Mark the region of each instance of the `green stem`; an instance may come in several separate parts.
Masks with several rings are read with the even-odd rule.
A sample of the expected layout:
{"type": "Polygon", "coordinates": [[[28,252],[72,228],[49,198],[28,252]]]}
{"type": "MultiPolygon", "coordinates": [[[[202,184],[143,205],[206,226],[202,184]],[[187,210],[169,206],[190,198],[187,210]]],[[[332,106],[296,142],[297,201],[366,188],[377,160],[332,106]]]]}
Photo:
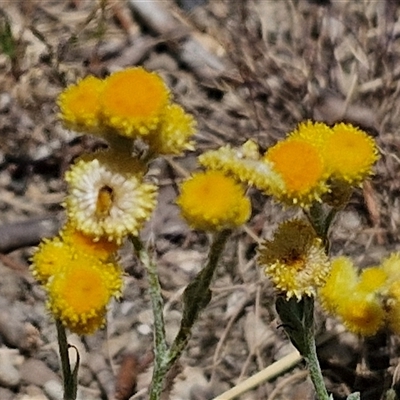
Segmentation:
{"type": "Polygon", "coordinates": [[[170,354],[170,362],[171,366],[179,357],[186,346],[190,338],[192,326],[197,319],[200,312],[207,306],[210,301],[212,296],[210,288],[210,285],[224,247],[231,233],[231,230],[223,230],[215,235],[209,251],[208,261],[205,267],[199,273],[196,277],[187,287],[183,295],[183,305],[184,303],[183,314],[180,329],[171,347],[170,354]]]}
{"type": "Polygon", "coordinates": [[[283,326],[291,341],[307,362],[310,375],[312,381],[319,400],[329,400],[330,398],[326,390],[317,355],[314,334],[314,297],[304,296],[299,300],[292,298],[288,300],[281,296],[276,299],[276,309],[281,319],[283,326]]]}
{"type": "Polygon", "coordinates": [[[310,208],[307,213],[307,217],[308,217],[318,236],[322,239],[326,238],[329,227],[326,223],[326,213],[324,209],[323,210],[323,205],[315,201],[310,208]]]}
{"type": "Polygon", "coordinates": [[[64,400],[76,400],[77,390],[76,375],[71,372],[71,368],[68,350],[69,348],[65,329],[60,320],[56,319],[56,325],[60,357],[62,369],[64,390],[64,400]]]}
{"type": "Polygon", "coordinates": [[[338,208],[324,209],[324,206],[322,204],[315,202],[308,211],[305,212],[307,217],[309,220],[319,238],[322,240],[327,254],[329,253],[330,244],[328,235],[330,227],[336,215],[339,210],[338,208]]]}
{"type": "Polygon", "coordinates": [[[165,376],[168,371],[168,348],[166,340],[165,327],[163,313],[164,303],[161,292],[161,288],[157,272],[157,266],[150,258],[148,253],[140,241],[137,237],[130,237],[135,249],[135,250],[140,260],[146,269],[148,275],[149,287],[149,292],[152,305],[154,321],[154,343],[155,347],[154,352],[154,366],[152,382],[149,400],[158,400],[161,394],[163,386],[163,381],[165,376]]]}
{"type": "Polygon", "coordinates": [[[317,396],[319,400],[329,400],[330,398],[326,389],[323,377],[317,355],[316,348],[315,339],[312,330],[308,330],[305,336],[305,343],[307,350],[304,355],[307,363],[310,374],[311,379],[313,383],[317,396]]]}
{"type": "Polygon", "coordinates": [[[161,288],[158,277],[156,264],[152,262],[147,252],[138,238],[131,236],[131,241],[140,260],[146,268],[149,281],[149,289],[154,317],[154,329],[155,355],[153,375],[149,398],[151,400],[159,400],[162,392],[165,376],[182,353],[190,338],[191,333],[191,329],[199,314],[207,305],[211,299],[210,285],[221,254],[226,242],[230,236],[231,230],[226,230],[216,234],[210,248],[207,264],[187,287],[183,295],[183,314],[180,329],[170,349],[166,341],[164,320],[163,313],[164,304],[161,293],[161,288]]]}

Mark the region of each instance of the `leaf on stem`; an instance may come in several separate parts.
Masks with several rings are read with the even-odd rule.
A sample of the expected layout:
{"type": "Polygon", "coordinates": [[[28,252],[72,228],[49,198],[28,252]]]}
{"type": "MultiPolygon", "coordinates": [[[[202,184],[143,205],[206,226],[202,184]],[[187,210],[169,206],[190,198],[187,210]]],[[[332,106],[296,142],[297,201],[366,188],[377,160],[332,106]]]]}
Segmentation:
{"type": "Polygon", "coordinates": [[[305,296],[299,301],[293,297],[288,300],[285,297],[279,296],[276,300],[276,309],[281,319],[283,328],[289,337],[294,346],[295,346],[303,356],[308,356],[308,339],[309,335],[313,335],[313,318],[314,302],[313,297],[305,296]]]}

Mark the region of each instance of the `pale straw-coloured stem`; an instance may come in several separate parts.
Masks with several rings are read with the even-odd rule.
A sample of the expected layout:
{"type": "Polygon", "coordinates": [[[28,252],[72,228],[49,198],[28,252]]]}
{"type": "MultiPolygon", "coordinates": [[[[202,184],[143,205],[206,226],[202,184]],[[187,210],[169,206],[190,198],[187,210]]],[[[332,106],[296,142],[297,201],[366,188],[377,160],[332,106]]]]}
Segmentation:
{"type": "Polygon", "coordinates": [[[275,362],[266,368],[242,382],[225,392],[213,399],[214,400],[230,400],[258,386],[264,382],[271,380],[297,365],[303,358],[297,350],[295,350],[279,360],[275,362]]]}

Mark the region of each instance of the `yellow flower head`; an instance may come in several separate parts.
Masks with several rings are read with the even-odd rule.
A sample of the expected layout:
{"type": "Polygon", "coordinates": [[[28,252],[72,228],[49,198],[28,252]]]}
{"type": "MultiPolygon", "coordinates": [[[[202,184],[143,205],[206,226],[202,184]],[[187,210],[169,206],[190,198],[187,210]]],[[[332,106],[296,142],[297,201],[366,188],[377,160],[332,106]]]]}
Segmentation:
{"type": "Polygon", "coordinates": [[[365,291],[371,293],[375,292],[376,293],[381,293],[385,288],[388,277],[387,273],[380,267],[368,267],[370,268],[363,269],[361,273],[359,278],[359,282],[355,290],[365,291]]]}
{"type": "Polygon", "coordinates": [[[108,260],[112,256],[116,253],[120,246],[117,242],[110,241],[105,237],[101,237],[96,240],[91,236],[86,235],[82,232],[77,230],[72,224],[67,223],[60,233],[60,235],[63,241],[72,248],[76,248],[80,251],[104,261],[108,260]]]}
{"type": "Polygon", "coordinates": [[[333,260],[331,264],[331,271],[329,276],[326,281],[325,285],[319,290],[320,299],[323,306],[329,313],[335,313],[340,303],[348,298],[354,289],[358,282],[358,275],[352,261],[346,257],[340,257],[333,260]]]}
{"type": "Polygon", "coordinates": [[[334,179],[342,180],[352,185],[360,184],[368,175],[372,174],[372,167],[379,157],[376,145],[373,139],[364,132],[350,124],[341,123],[335,125],[332,129],[331,135],[328,135],[323,148],[323,154],[328,170],[334,179]]]}
{"type": "Polygon", "coordinates": [[[284,203],[292,205],[299,205],[302,207],[309,207],[313,201],[320,201],[321,195],[329,190],[326,182],[327,174],[323,158],[321,157],[319,147],[308,140],[297,136],[286,139],[269,148],[265,155],[265,160],[272,163],[274,169],[281,177],[284,183],[284,189],[275,191],[271,190],[271,194],[284,203]]]}
{"type": "Polygon", "coordinates": [[[299,124],[295,130],[289,134],[289,137],[294,138],[300,138],[319,147],[322,147],[324,143],[327,138],[331,133],[331,129],[324,123],[320,122],[316,122],[308,120],[299,124]]]}
{"type": "Polygon", "coordinates": [[[248,185],[254,186],[260,190],[269,193],[269,191],[282,191],[284,187],[284,183],[279,174],[274,171],[271,163],[261,159],[260,155],[258,151],[258,145],[254,142],[249,140],[237,149],[232,149],[229,145],[221,147],[217,150],[208,151],[202,154],[198,157],[199,163],[207,169],[215,170],[219,170],[234,177],[235,179],[248,185]]]}
{"type": "Polygon", "coordinates": [[[127,234],[137,235],[144,222],[149,219],[156,204],[157,186],[143,182],[143,168],[139,162],[127,157],[119,156],[113,152],[101,152],[81,158],[65,173],[65,178],[68,184],[68,194],[65,201],[65,205],[70,223],[78,230],[96,239],[105,238],[120,245],[127,234]]]}
{"type": "Polygon", "coordinates": [[[170,104],[165,110],[158,129],[149,133],[145,138],[152,151],[157,154],[173,154],[178,155],[187,150],[194,150],[193,142],[189,139],[195,134],[195,122],[192,116],[184,112],[183,108],[176,104],[170,104]]]}
{"type": "Polygon", "coordinates": [[[251,205],[249,199],[245,196],[244,189],[233,178],[229,177],[218,171],[209,171],[196,173],[181,185],[181,193],[176,202],[180,207],[182,215],[193,228],[202,230],[217,231],[224,229],[237,227],[245,223],[250,216],[251,210],[251,205]]]}
{"type": "Polygon", "coordinates": [[[387,320],[389,328],[396,334],[400,334],[400,252],[395,252],[397,253],[393,253],[383,260],[381,267],[387,275],[387,284],[386,291],[384,292],[386,311],[387,309],[387,320]]]}
{"type": "Polygon", "coordinates": [[[357,334],[365,336],[370,336],[376,334],[379,329],[384,325],[385,319],[385,312],[379,299],[379,297],[374,294],[367,291],[357,290],[346,294],[349,296],[343,298],[336,311],[342,320],[347,329],[357,334]]]}
{"type": "Polygon", "coordinates": [[[155,73],[147,71],[141,67],[137,67],[115,72],[106,79],[101,98],[101,105],[103,117],[106,125],[114,129],[120,134],[127,137],[134,138],[146,135],[157,129],[160,123],[162,115],[169,102],[170,92],[159,75],[155,73]]]}
{"type": "Polygon", "coordinates": [[[56,319],[60,319],[64,325],[72,331],[78,334],[90,334],[104,325],[105,321],[106,308],[112,296],[119,296],[122,285],[122,271],[117,265],[109,263],[105,263],[92,257],[85,257],[82,253],[81,256],[70,259],[61,271],[60,271],[49,280],[46,286],[48,294],[48,307],[56,319]]]}
{"type": "Polygon", "coordinates": [[[393,282],[399,280],[400,280],[400,253],[398,252],[390,254],[386,259],[384,259],[381,265],[382,270],[387,274],[388,280],[389,282],[393,282]]]}
{"type": "Polygon", "coordinates": [[[303,295],[310,296],[315,295],[316,289],[324,285],[330,271],[330,264],[323,247],[320,239],[316,237],[315,233],[311,227],[306,223],[300,220],[290,220],[281,224],[272,241],[264,241],[261,245],[258,251],[258,262],[265,270],[266,275],[268,275],[278,290],[284,292],[288,299],[295,296],[299,301],[303,295]]]}
{"type": "Polygon", "coordinates": [[[73,252],[70,246],[62,241],[60,237],[55,237],[51,239],[44,239],[40,244],[31,259],[32,263],[31,268],[32,273],[36,280],[43,284],[45,284],[51,276],[57,273],[63,266],[64,260],[70,260],[73,252]]]}
{"type": "Polygon", "coordinates": [[[381,299],[381,295],[386,283],[387,275],[381,268],[375,267],[365,268],[359,276],[357,271],[351,260],[346,257],[339,257],[332,262],[332,268],[331,273],[325,285],[319,292],[322,305],[327,311],[339,317],[347,328],[352,332],[366,336],[374,335],[385,323],[386,315],[381,299]]]}
{"type": "Polygon", "coordinates": [[[69,129],[81,132],[96,133],[100,125],[100,104],[99,100],[104,85],[103,81],[92,76],[88,76],[80,81],[76,84],[70,86],[59,95],[58,102],[61,112],[60,116],[65,126],[69,129]]]}

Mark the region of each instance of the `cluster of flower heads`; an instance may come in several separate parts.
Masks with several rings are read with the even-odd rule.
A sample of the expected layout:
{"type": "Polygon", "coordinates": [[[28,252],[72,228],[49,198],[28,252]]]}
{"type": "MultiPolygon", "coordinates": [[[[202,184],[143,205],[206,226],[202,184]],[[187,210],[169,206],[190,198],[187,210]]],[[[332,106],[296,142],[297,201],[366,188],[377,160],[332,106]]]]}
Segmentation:
{"type": "Polygon", "coordinates": [[[146,181],[146,174],[148,170],[148,161],[160,155],[169,154],[179,154],[185,150],[192,148],[191,138],[195,130],[195,123],[193,117],[185,112],[178,104],[172,102],[170,92],[161,77],[156,73],[147,71],[141,67],[135,67],[116,72],[103,80],[90,76],[66,88],[60,95],[58,100],[61,120],[66,127],[83,133],[99,135],[109,142],[109,149],[80,157],[65,175],[68,186],[67,196],[64,203],[70,223],[83,233],[97,240],[104,237],[121,244],[127,235],[138,235],[143,223],[150,218],[156,204],[157,186],[146,181]]]}
{"type": "Polygon", "coordinates": [[[374,140],[361,130],[349,124],[342,123],[336,124],[332,128],[321,122],[306,121],[302,123],[284,139],[268,149],[263,155],[258,153],[258,146],[251,140],[239,149],[234,149],[229,146],[224,146],[217,150],[206,152],[199,157],[199,161],[205,168],[218,169],[237,178],[241,181],[254,186],[265,193],[288,205],[296,205],[306,208],[310,207],[313,202],[326,200],[331,191],[340,192],[340,189],[360,185],[372,172],[372,166],[378,158],[378,152],[374,140]]]}
{"type": "MultiPolygon", "coordinates": [[[[264,155],[248,154],[249,145],[239,151],[226,147],[202,155],[200,162],[204,165],[219,168],[248,182],[264,192],[272,195],[284,204],[297,205],[307,210],[316,202],[323,202],[333,207],[343,205],[354,186],[360,185],[372,172],[373,165],[378,158],[378,152],[374,140],[361,130],[349,124],[341,123],[329,127],[323,123],[307,121],[302,123],[283,140],[267,150],[264,155]],[[270,174],[259,174],[267,168],[270,174]]],[[[272,281],[279,292],[284,294],[287,299],[294,297],[299,300],[304,296],[314,296],[319,295],[326,310],[341,317],[343,321],[351,331],[365,335],[375,334],[386,322],[395,331],[400,332],[400,323],[397,292],[399,274],[394,266],[400,267],[399,255],[394,256],[385,261],[381,268],[369,268],[358,275],[351,261],[345,258],[339,258],[331,262],[327,254],[325,238],[320,238],[310,223],[295,219],[287,221],[280,225],[273,239],[262,242],[258,250],[258,262],[272,281]]]]}
{"type": "Polygon", "coordinates": [[[148,161],[162,154],[179,154],[192,147],[191,139],[195,130],[195,120],[179,106],[171,101],[171,94],[159,75],[138,67],[116,72],[104,80],[90,76],[66,88],[59,96],[60,117],[65,127],[79,132],[103,137],[109,143],[109,148],[79,157],[64,176],[68,186],[64,205],[68,220],[58,236],[42,241],[32,258],[32,271],[37,280],[45,287],[48,295],[48,306],[53,315],[72,331],[81,334],[92,333],[104,324],[108,304],[111,298],[120,296],[122,283],[122,270],[117,261],[117,252],[127,235],[137,236],[143,225],[150,217],[155,207],[158,188],[147,180],[148,161]]]}
{"type": "Polygon", "coordinates": [[[330,313],[340,318],[348,329],[352,332],[366,336],[374,335],[382,328],[386,326],[396,334],[400,334],[400,253],[393,253],[378,266],[366,268],[359,273],[350,258],[340,257],[332,261],[332,271],[325,284],[320,290],[319,294],[323,307],[330,313]]]}
{"type": "Polygon", "coordinates": [[[365,336],[375,335],[382,327],[387,327],[395,333],[400,335],[400,253],[391,254],[378,266],[366,268],[359,272],[350,258],[344,256],[330,260],[322,243],[309,223],[295,218],[281,224],[275,234],[273,239],[262,242],[258,250],[258,261],[279,292],[285,295],[287,299],[294,297],[299,300],[304,296],[314,296],[318,297],[324,309],[329,313],[339,318],[350,331],[365,336]]]}
{"type": "Polygon", "coordinates": [[[48,307],[54,316],[73,332],[80,334],[90,334],[104,325],[108,304],[111,298],[120,296],[122,285],[122,270],[116,259],[116,252],[119,247],[117,243],[102,239],[95,241],[90,237],[77,230],[71,224],[67,224],[55,238],[43,240],[33,256],[31,269],[34,276],[44,287],[48,296],[48,307]]]}
{"type": "MultiPolygon", "coordinates": [[[[138,235],[145,221],[149,219],[156,205],[157,187],[146,180],[148,161],[160,155],[170,154],[175,155],[194,147],[191,139],[195,130],[195,121],[180,106],[172,102],[170,92],[159,75],[140,68],[129,68],[102,79],[88,77],[69,87],[59,96],[60,117],[65,127],[80,132],[102,136],[109,144],[109,149],[80,157],[64,175],[69,189],[64,203],[68,219],[66,226],[57,237],[43,242],[34,255],[32,269],[35,276],[47,289],[51,312],[75,333],[91,333],[103,324],[107,305],[111,297],[116,297],[121,293],[122,273],[116,261],[116,252],[127,235],[138,235]]],[[[237,149],[226,146],[201,154],[198,161],[206,171],[195,173],[182,183],[177,202],[183,216],[192,228],[211,231],[235,228],[245,223],[251,216],[251,203],[246,194],[246,187],[253,186],[284,203],[309,208],[316,201],[336,201],[332,192],[343,194],[351,187],[358,185],[372,173],[372,166],[378,157],[376,145],[366,133],[348,124],[340,123],[331,128],[322,123],[308,121],[301,124],[283,140],[261,155],[257,144],[250,140],[237,149]]],[[[321,240],[309,225],[298,219],[282,224],[273,240],[264,242],[259,249],[259,261],[278,289],[289,297],[313,296],[326,282],[330,273],[330,263],[321,240]]],[[[341,307],[331,305],[331,310],[338,311],[341,307]]]]}
{"type": "Polygon", "coordinates": [[[283,140],[270,148],[264,154],[260,154],[258,145],[250,139],[239,148],[233,148],[229,145],[223,146],[216,150],[206,151],[197,158],[200,164],[207,171],[194,174],[188,181],[183,183],[178,201],[182,214],[195,229],[217,230],[241,225],[250,217],[250,205],[243,205],[248,202],[242,188],[252,186],[286,204],[300,206],[307,209],[315,202],[329,201],[333,204],[340,203],[352,187],[358,185],[372,173],[372,166],[378,158],[377,148],[373,139],[364,132],[350,124],[340,123],[331,128],[324,123],[307,121],[302,123],[283,140]],[[227,189],[222,181],[231,181],[241,193],[227,189]]]}
{"type": "Polygon", "coordinates": [[[132,140],[141,140],[149,147],[149,151],[154,154],[179,154],[186,150],[194,149],[191,139],[195,131],[195,122],[192,116],[186,113],[181,106],[171,101],[171,94],[161,77],[156,73],[147,71],[141,67],[135,67],[116,72],[105,79],[100,79],[90,76],[67,88],[59,97],[58,103],[61,111],[61,118],[66,127],[79,132],[88,133],[102,136],[109,141],[111,145],[118,141],[118,136],[132,140]]]}

